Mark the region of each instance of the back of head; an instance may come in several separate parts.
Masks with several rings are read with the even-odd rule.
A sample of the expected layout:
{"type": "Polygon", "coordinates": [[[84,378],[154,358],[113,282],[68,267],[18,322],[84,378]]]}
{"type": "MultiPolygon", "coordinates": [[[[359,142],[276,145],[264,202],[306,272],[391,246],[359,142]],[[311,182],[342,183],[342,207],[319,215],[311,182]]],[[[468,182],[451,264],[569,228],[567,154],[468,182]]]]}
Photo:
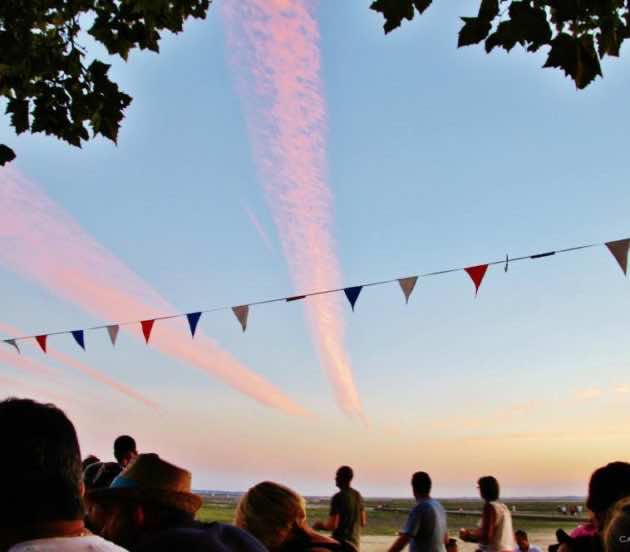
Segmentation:
{"type": "Polygon", "coordinates": [[[486,501],[495,501],[499,499],[500,491],[499,484],[496,478],[492,476],[482,476],[478,481],[479,489],[481,497],[486,501]]]}
{"type": "Polygon", "coordinates": [[[250,489],[240,500],[235,513],[235,525],[250,532],[271,550],[277,549],[288,537],[297,524],[301,523],[306,518],[305,501],[301,496],[285,486],[272,482],[267,481],[258,484],[250,489]]]}
{"type": "Polygon", "coordinates": [[[432,485],[431,479],[428,473],[421,471],[414,473],[412,477],[412,488],[415,496],[428,496],[430,493],[432,485]]]}
{"type": "Polygon", "coordinates": [[[630,464],[625,462],[613,462],[595,470],[591,476],[586,505],[590,510],[596,514],[603,514],[619,500],[630,495],[630,464]]]}
{"type": "Polygon", "coordinates": [[[82,489],[82,469],[79,445],[74,426],[62,411],[53,405],[38,403],[32,400],[11,398],[0,402],[0,440],[6,448],[0,456],[0,471],[4,478],[0,503],[0,527],[15,528],[58,520],[77,520],[83,518],[82,489]]]}
{"type": "Polygon", "coordinates": [[[342,487],[349,487],[354,476],[353,469],[349,466],[345,465],[340,467],[339,467],[336,473],[336,481],[338,485],[342,487]]]}
{"type": "Polygon", "coordinates": [[[137,453],[136,441],[129,435],[123,435],[116,438],[114,442],[114,455],[116,459],[121,465],[125,465],[129,458],[135,456],[137,453]]]}
{"type": "Polygon", "coordinates": [[[630,548],[630,497],[621,500],[613,506],[609,519],[604,531],[603,537],[605,545],[606,552],[627,552],[630,548]]]}

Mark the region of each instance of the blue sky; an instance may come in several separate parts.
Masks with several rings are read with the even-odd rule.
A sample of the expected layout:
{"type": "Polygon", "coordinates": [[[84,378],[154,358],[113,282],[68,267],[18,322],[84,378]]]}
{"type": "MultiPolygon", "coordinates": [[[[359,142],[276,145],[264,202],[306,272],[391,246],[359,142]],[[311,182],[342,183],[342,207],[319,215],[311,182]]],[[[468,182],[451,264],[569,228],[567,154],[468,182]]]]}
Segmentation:
{"type": "MultiPolygon", "coordinates": [[[[589,470],[622,456],[630,443],[621,429],[628,421],[628,282],[604,247],[538,261],[491,268],[475,300],[473,286],[463,272],[420,281],[407,307],[396,285],[364,289],[354,314],[345,307],[346,345],[368,424],[349,419],[338,409],[299,303],[253,308],[245,335],[229,312],[206,315],[199,326],[223,348],[318,417],[306,421],[260,405],[221,382],[123,335],[114,351],[103,338],[81,354],[67,335],[50,341],[58,348],[150,395],[162,406],[157,415],[60,366],[68,393],[99,397],[99,409],[64,404],[79,426],[84,451],[106,456],[116,434],[134,430],[142,449],[152,448],[192,469],[197,487],[241,489],[264,478],[278,479],[306,493],[331,491],[331,476],[338,463],[354,463],[359,484],[367,494],[407,494],[409,473],[424,467],[435,474],[437,494],[474,494],[478,475],[495,472],[511,494],[584,493],[589,470]],[[462,447],[475,452],[462,466],[462,447]]],[[[628,71],[625,57],[603,63],[605,77],[580,92],[559,71],[543,70],[544,55],[484,53],[482,48],[455,49],[460,16],[472,13],[475,4],[436,3],[423,17],[384,37],[379,16],[360,3],[322,2],[314,12],[319,31],[326,118],[327,181],[333,196],[333,237],[345,286],[576,245],[628,237],[629,170],[626,149],[628,71]]],[[[85,230],[183,312],[296,293],[252,150],[246,115],[226,50],[225,19],[214,5],[206,21],[188,23],[182,35],[164,38],[160,55],[133,52],[128,63],[112,60],[112,75],[133,98],[116,147],[100,138],[78,150],[40,135],[15,138],[6,118],[0,127],[0,141],[17,149],[15,168],[39,186],[85,230]],[[271,252],[247,217],[246,208],[255,214],[272,242],[271,252]]],[[[3,265],[0,276],[4,296],[3,320],[29,334],[107,322],[3,265]]],[[[36,386],[39,382],[0,359],[0,374],[36,386]]],[[[54,366],[56,361],[27,346],[24,355],[54,366]]],[[[26,386],[5,391],[47,398],[26,386]]]]}

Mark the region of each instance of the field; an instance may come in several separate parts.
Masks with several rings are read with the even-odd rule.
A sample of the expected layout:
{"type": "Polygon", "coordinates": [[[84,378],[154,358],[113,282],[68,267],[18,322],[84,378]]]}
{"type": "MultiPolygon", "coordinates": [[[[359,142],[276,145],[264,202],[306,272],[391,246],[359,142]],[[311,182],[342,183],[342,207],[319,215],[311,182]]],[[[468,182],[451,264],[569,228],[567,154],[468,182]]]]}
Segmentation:
{"type": "MultiPolygon", "coordinates": [[[[554,531],[558,528],[569,530],[578,525],[580,517],[559,514],[557,510],[558,506],[584,505],[581,501],[569,500],[563,501],[554,499],[542,500],[506,499],[506,504],[515,506],[514,529],[521,528],[534,535],[538,535],[546,541],[553,536],[554,531]],[[521,513],[532,517],[520,518],[521,513]],[[544,519],[551,516],[555,519],[544,519]]],[[[363,531],[363,535],[394,536],[404,523],[407,511],[412,507],[412,500],[394,499],[367,499],[366,504],[369,522],[363,531]]],[[[445,508],[450,512],[448,517],[449,533],[456,537],[459,527],[475,527],[480,516],[455,513],[461,510],[468,512],[480,511],[482,502],[474,500],[456,500],[446,499],[441,501],[445,508]]],[[[205,496],[203,506],[197,517],[204,521],[218,521],[232,523],[238,498],[233,496],[223,497],[215,497],[205,496]]],[[[328,511],[328,499],[308,499],[307,510],[309,521],[326,518],[328,511]]]]}

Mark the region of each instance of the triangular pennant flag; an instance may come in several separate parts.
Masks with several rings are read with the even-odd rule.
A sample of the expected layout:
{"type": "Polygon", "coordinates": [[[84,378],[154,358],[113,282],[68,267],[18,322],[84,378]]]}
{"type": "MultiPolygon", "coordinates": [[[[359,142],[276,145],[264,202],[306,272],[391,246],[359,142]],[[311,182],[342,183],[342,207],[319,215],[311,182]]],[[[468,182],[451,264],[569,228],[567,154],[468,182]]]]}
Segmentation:
{"type": "Polygon", "coordinates": [[[353,312],[354,310],[355,304],[361,291],[363,286],[357,286],[353,287],[345,288],[344,292],[347,298],[351,305],[353,312]]]}
{"type": "Polygon", "coordinates": [[[141,325],[143,334],[145,338],[145,342],[148,344],[153,326],[155,321],[154,319],[150,320],[147,320],[141,321],[141,325]]]}
{"type": "Polygon", "coordinates": [[[73,337],[79,346],[84,350],[85,350],[84,334],[84,330],[76,330],[71,332],[73,337]]]}
{"type": "Polygon", "coordinates": [[[21,352],[17,343],[15,339],[7,339],[9,340],[5,340],[5,343],[14,347],[18,353],[22,353],[21,352]]]}
{"type": "Polygon", "coordinates": [[[119,325],[111,325],[106,327],[109,335],[112,346],[115,346],[117,338],[119,331],[119,325]]]}
{"type": "Polygon", "coordinates": [[[231,308],[240,323],[242,327],[243,332],[245,332],[247,325],[248,316],[249,310],[249,305],[242,305],[231,308]]]}
{"type": "Polygon", "coordinates": [[[194,338],[197,326],[198,323],[202,313],[200,312],[196,312],[194,313],[189,313],[186,315],[188,320],[189,325],[192,336],[194,338]]]}
{"type": "Polygon", "coordinates": [[[47,339],[47,335],[37,335],[39,336],[35,336],[35,338],[40,347],[44,353],[46,353],[47,339]]]}
{"type": "Polygon", "coordinates": [[[398,281],[406,300],[406,303],[408,303],[409,298],[417,282],[418,278],[417,276],[412,276],[414,277],[410,277],[399,279],[398,281]]]}
{"type": "Polygon", "coordinates": [[[485,265],[481,265],[465,268],[465,270],[468,274],[472,280],[475,286],[476,290],[475,295],[477,295],[480,286],[488,268],[488,264],[483,264],[485,265]]]}
{"type": "Polygon", "coordinates": [[[627,273],[628,252],[630,245],[630,239],[625,239],[605,243],[611,253],[617,261],[622,270],[625,276],[627,273]]]}

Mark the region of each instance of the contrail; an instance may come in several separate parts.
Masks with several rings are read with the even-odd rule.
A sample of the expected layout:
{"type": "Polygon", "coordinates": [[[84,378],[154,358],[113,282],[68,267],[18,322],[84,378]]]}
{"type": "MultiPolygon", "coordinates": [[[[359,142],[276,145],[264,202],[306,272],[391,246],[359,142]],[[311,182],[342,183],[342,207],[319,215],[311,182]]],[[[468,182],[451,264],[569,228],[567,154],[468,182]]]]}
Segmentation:
{"type": "MultiPolygon", "coordinates": [[[[332,197],[326,181],[327,162],[325,150],[326,110],[321,81],[318,25],[303,0],[242,0],[238,2],[223,2],[223,12],[232,64],[245,106],[255,157],[295,286],[299,290],[327,289],[339,287],[341,277],[332,234],[332,197]]],[[[334,295],[326,295],[306,301],[306,312],[316,346],[334,388],[338,404],[348,414],[362,416],[362,407],[354,382],[350,361],[344,346],[344,326],[340,298],[334,295]]]]}
{"type": "Polygon", "coordinates": [[[246,215],[250,221],[255,230],[263,242],[270,253],[276,253],[270,239],[266,231],[255,214],[246,204],[242,203],[242,207],[246,215]]]}
{"type": "MultiPolygon", "coordinates": [[[[159,405],[154,401],[144,396],[130,387],[117,381],[82,362],[79,361],[63,353],[57,351],[49,346],[48,349],[48,355],[61,363],[81,372],[92,379],[109,386],[121,393],[154,409],[158,409],[159,405]]],[[[0,351],[0,359],[7,363],[11,363],[23,369],[40,373],[45,372],[51,373],[52,371],[48,366],[28,358],[21,355],[17,355],[11,351],[3,351],[0,351]]],[[[0,323],[0,331],[13,336],[22,334],[23,333],[8,324],[0,323]]]]}
{"type": "MultiPolygon", "coordinates": [[[[1,169],[0,174],[0,212],[4,213],[0,221],[0,262],[19,274],[37,282],[57,295],[78,305],[98,316],[110,321],[137,320],[177,311],[135,273],[88,234],[59,206],[32,182],[12,169],[1,169]]],[[[222,350],[210,339],[198,333],[193,343],[184,321],[179,329],[170,324],[156,325],[159,330],[152,342],[153,347],[170,356],[190,363],[205,372],[217,376],[233,387],[261,403],[293,415],[310,415],[306,410],[287,397],[271,384],[242,365],[228,353],[222,350]]],[[[131,334],[140,337],[135,331],[131,334]]]]}

